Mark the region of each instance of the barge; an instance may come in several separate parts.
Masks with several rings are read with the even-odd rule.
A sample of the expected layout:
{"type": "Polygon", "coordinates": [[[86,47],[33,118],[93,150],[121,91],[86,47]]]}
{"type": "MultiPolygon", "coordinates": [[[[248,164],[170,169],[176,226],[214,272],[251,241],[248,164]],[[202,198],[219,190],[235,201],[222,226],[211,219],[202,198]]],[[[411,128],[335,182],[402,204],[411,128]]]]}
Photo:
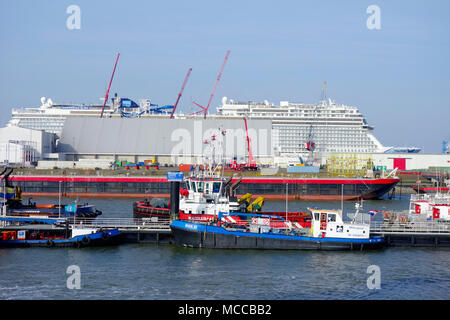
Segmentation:
{"type": "MultiPolygon", "coordinates": [[[[286,192],[288,200],[306,200],[319,201],[328,200],[335,201],[342,200],[377,199],[382,197],[393,189],[400,180],[396,178],[316,178],[274,177],[242,177],[241,182],[236,190],[236,196],[242,196],[249,193],[257,197],[262,195],[267,200],[286,199],[286,192]]],[[[166,177],[160,176],[135,177],[79,176],[74,177],[68,176],[12,176],[9,180],[13,183],[22,186],[23,196],[58,196],[60,189],[63,197],[103,197],[126,198],[169,198],[170,192],[170,187],[166,177]]],[[[233,178],[231,182],[235,182],[241,178],[233,178]]]]}
{"type": "Polygon", "coordinates": [[[75,247],[80,248],[94,246],[101,246],[118,244],[120,241],[120,233],[118,229],[108,229],[98,228],[91,226],[69,226],[65,219],[47,218],[14,217],[6,216],[0,216],[0,221],[2,225],[0,229],[0,248],[7,247],[75,247]]]}

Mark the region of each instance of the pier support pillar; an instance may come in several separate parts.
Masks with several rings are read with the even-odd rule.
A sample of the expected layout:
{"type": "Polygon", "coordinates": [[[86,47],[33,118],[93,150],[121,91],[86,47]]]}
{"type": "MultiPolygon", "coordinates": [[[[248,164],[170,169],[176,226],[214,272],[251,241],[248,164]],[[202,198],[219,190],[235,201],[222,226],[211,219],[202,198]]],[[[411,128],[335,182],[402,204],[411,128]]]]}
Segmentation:
{"type": "Polygon", "coordinates": [[[180,182],[176,181],[172,181],[171,183],[170,181],[170,212],[171,220],[176,219],[178,218],[179,212],[180,189],[180,182]]]}

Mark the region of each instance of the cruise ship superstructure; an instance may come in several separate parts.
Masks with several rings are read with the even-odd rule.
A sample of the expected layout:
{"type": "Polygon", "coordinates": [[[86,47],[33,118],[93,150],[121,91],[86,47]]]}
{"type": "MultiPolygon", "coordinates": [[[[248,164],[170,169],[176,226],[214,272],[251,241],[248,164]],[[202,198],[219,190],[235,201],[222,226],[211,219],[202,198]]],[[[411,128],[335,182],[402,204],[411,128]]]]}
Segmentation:
{"type": "Polygon", "coordinates": [[[218,109],[219,114],[226,117],[246,117],[250,119],[272,119],[272,137],[275,155],[287,155],[305,153],[305,144],[311,139],[315,142],[316,147],[315,151],[319,153],[334,152],[365,153],[382,152],[386,149],[372,134],[373,127],[369,125],[357,108],[344,105],[335,104],[331,99],[323,100],[316,104],[293,103],[283,100],[278,107],[266,101],[262,102],[250,101],[246,102],[236,101],[223,97],[222,104],[218,109]]]}

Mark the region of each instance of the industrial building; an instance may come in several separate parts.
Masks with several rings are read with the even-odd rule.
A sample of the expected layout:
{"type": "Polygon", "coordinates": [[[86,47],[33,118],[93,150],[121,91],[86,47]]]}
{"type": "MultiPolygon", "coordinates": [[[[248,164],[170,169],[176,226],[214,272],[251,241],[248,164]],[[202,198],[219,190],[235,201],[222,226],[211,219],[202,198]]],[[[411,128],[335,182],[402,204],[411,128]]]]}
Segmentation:
{"type": "MultiPolygon", "coordinates": [[[[248,119],[248,142],[244,121],[239,119],[212,118],[202,119],[197,118],[185,119],[153,118],[115,118],[71,117],[66,119],[60,139],[53,133],[11,126],[0,128],[0,163],[27,165],[38,162],[38,168],[110,168],[115,161],[128,161],[134,163],[155,159],[160,165],[203,164],[213,159],[216,163],[235,159],[240,162],[246,162],[250,151],[257,163],[285,167],[290,164],[299,162],[299,155],[279,156],[273,141],[273,128],[271,120],[259,119],[248,119]],[[250,150],[247,146],[250,141],[250,150]]],[[[438,168],[450,169],[450,154],[396,153],[324,153],[314,152],[315,165],[334,165],[339,169],[339,158],[355,158],[357,162],[369,158],[374,167],[389,170],[396,168],[400,170],[426,170],[438,168]]]]}
{"type": "Polygon", "coordinates": [[[13,126],[9,126],[4,128],[0,128],[0,163],[7,164],[28,165],[41,160],[51,159],[54,155],[52,153],[55,147],[56,138],[55,134],[46,132],[41,130],[34,130],[13,126]]]}
{"type": "MultiPolygon", "coordinates": [[[[139,162],[154,158],[161,164],[202,163],[213,158],[219,163],[221,159],[228,160],[236,159],[240,161],[245,161],[248,153],[247,138],[244,121],[239,121],[227,119],[205,119],[131,118],[103,118],[73,117],[66,120],[56,151],[60,154],[60,160],[73,161],[84,159],[109,159],[113,161],[122,161],[139,162]]],[[[273,162],[273,149],[271,135],[272,125],[270,120],[248,120],[248,135],[251,147],[251,151],[255,156],[257,161],[264,163],[273,162]]]]}

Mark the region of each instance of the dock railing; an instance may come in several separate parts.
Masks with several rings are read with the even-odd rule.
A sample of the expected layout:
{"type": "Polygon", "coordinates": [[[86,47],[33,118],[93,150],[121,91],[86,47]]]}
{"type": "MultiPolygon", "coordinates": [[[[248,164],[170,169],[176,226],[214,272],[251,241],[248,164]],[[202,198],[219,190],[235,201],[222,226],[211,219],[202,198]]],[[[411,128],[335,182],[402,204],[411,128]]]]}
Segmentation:
{"type": "Polygon", "coordinates": [[[116,228],[124,230],[126,229],[133,230],[170,230],[170,218],[160,218],[156,219],[146,218],[98,218],[97,218],[77,220],[72,224],[76,227],[84,226],[88,227],[109,228],[116,228]]]}
{"type": "Polygon", "coordinates": [[[371,224],[371,233],[382,234],[402,233],[427,234],[450,234],[450,222],[440,221],[407,221],[403,222],[399,221],[392,222],[374,221],[371,224]]]}

